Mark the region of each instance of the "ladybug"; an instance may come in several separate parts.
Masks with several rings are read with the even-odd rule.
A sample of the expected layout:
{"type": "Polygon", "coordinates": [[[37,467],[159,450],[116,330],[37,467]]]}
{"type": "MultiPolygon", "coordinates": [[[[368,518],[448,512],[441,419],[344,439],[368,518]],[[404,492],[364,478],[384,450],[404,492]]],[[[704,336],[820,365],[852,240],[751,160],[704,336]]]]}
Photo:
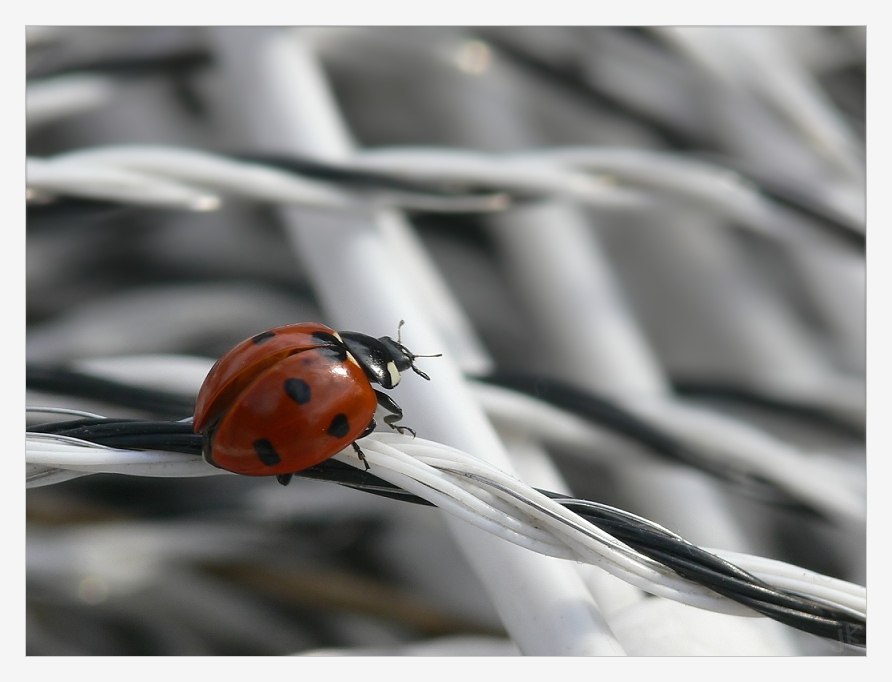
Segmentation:
{"type": "Polygon", "coordinates": [[[390,390],[400,382],[402,372],[410,368],[426,380],[430,378],[413,363],[418,356],[410,352],[400,341],[386,336],[378,338],[355,332],[338,332],[320,323],[298,323],[270,329],[242,342],[223,355],[210,370],[199,392],[193,419],[193,430],[203,436],[203,456],[210,464],[235,473],[252,476],[275,476],[286,486],[294,473],[321,463],[351,444],[368,470],[369,466],[356,441],[376,429],[375,413],[378,405],[390,412],[383,422],[401,433],[415,431],[398,423],[404,412],[390,396],[372,387],[374,383],[390,390]]]}

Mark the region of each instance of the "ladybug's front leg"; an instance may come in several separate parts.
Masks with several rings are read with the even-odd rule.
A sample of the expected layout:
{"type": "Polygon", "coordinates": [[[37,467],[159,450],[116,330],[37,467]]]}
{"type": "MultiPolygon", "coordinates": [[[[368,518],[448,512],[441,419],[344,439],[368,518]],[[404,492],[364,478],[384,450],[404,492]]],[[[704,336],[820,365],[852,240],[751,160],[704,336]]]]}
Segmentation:
{"type": "Polygon", "coordinates": [[[388,395],[375,389],[378,405],[392,413],[384,417],[384,422],[391,428],[403,434],[407,431],[411,433],[413,437],[417,434],[412,428],[397,424],[403,417],[403,411],[395,401],[388,395]]]}

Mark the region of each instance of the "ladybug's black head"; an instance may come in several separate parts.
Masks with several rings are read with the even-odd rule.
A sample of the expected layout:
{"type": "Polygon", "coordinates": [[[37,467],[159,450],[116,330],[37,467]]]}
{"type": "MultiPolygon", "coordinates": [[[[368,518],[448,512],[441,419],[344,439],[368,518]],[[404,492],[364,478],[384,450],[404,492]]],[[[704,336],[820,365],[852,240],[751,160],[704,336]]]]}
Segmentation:
{"type": "Polygon", "coordinates": [[[412,353],[398,340],[394,340],[388,336],[376,338],[358,332],[339,332],[347,349],[364,371],[369,380],[387,389],[395,387],[401,379],[401,372],[411,369],[417,374],[425,379],[429,380],[429,376],[415,366],[414,359],[418,357],[438,357],[440,354],[420,356],[412,353]]]}

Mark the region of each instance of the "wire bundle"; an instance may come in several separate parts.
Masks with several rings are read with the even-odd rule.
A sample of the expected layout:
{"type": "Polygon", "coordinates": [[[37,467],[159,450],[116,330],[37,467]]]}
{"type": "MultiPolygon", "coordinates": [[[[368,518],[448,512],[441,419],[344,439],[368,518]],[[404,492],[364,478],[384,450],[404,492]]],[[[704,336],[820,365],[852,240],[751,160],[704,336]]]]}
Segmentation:
{"type": "MultiPolygon", "coordinates": [[[[608,506],[553,493],[532,490],[519,481],[459,451],[435,443],[394,434],[373,434],[361,443],[374,473],[369,473],[351,450],[340,455],[356,467],[344,469],[334,459],[298,474],[303,477],[329,481],[403,501],[434,505],[491,533],[538,553],[595,564],[653,594],[721,612],[740,612],[715,596],[715,592],[800,629],[856,646],[866,644],[866,597],[859,588],[813,574],[811,579],[832,591],[831,607],[824,591],[816,602],[806,597],[814,585],[799,578],[798,593],[775,588],[735,565],[693,545],[652,522],[608,506]],[[677,580],[677,576],[691,580],[694,584],[677,580]],[[709,588],[702,592],[694,583],[709,588]]],[[[153,476],[190,476],[216,473],[202,462],[168,453],[200,454],[202,437],[192,431],[190,419],[179,422],[152,422],[102,418],[93,414],[80,419],[34,426],[29,432],[28,466],[34,467],[27,481],[36,486],[68,479],[73,473],[119,472],[153,476]]],[[[29,386],[134,406],[159,414],[190,411],[191,401],[185,396],[132,386],[70,370],[32,367],[28,371],[29,386]]],[[[684,447],[643,423],[630,430],[632,418],[609,402],[563,387],[576,402],[596,402],[602,408],[593,421],[624,430],[676,457],[685,455],[684,447]]],[[[524,383],[497,377],[490,377],[495,383],[524,383]]]]}

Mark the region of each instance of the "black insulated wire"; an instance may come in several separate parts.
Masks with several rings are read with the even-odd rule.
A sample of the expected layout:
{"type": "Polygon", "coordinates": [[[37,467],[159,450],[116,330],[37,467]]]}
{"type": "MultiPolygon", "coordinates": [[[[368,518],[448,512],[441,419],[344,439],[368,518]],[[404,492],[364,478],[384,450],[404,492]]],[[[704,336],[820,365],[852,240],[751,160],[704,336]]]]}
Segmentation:
{"type": "Polygon", "coordinates": [[[731,563],[659,528],[645,524],[619,510],[588,501],[569,498],[546,492],[553,499],[636,550],[670,568],[682,577],[694,581],[768,616],[802,630],[833,639],[838,632],[847,632],[847,643],[863,646],[866,636],[866,621],[846,612],[773,587],[731,563]]]}
{"type": "Polygon", "coordinates": [[[125,48],[89,49],[68,45],[64,39],[36,50],[29,50],[26,69],[28,79],[39,79],[86,73],[118,76],[128,78],[166,73],[180,73],[210,66],[213,62],[213,56],[207,47],[195,41],[191,30],[171,27],[163,34],[156,34],[142,40],[135,33],[125,48]]]}
{"type": "Polygon", "coordinates": [[[306,157],[279,155],[267,153],[231,153],[225,155],[235,160],[259,164],[305,177],[337,183],[361,189],[373,190],[378,189],[392,190],[439,198],[479,198],[505,196],[504,192],[496,188],[482,188],[462,186],[447,186],[441,183],[414,181],[383,172],[354,169],[334,165],[306,157]]]}
{"type": "Polygon", "coordinates": [[[812,426],[832,431],[840,435],[863,442],[865,435],[864,422],[857,423],[815,406],[807,405],[765,394],[747,387],[716,381],[672,378],[672,387],[678,395],[689,398],[711,400],[755,408],[782,415],[812,426]]]}
{"type": "Polygon", "coordinates": [[[156,450],[194,455],[200,455],[202,448],[202,436],[193,432],[191,423],[160,421],[162,422],[139,421],[123,419],[91,419],[87,418],[63,422],[41,424],[27,427],[29,432],[64,436],[74,438],[109,447],[137,450],[156,450]]]}
{"type": "MultiPolygon", "coordinates": [[[[137,207],[110,201],[85,199],[73,197],[54,196],[48,201],[29,201],[26,207],[26,219],[29,232],[36,229],[53,229],[70,231],[82,226],[88,229],[95,229],[95,226],[103,221],[122,218],[128,214],[147,211],[147,207],[137,207]]],[[[170,211],[170,209],[158,207],[154,211],[170,211]]]]}
{"type": "Polygon", "coordinates": [[[153,389],[138,387],[60,366],[45,365],[34,363],[26,363],[26,386],[30,390],[91,400],[148,412],[159,417],[175,419],[191,416],[194,409],[194,398],[176,393],[153,389]]]}

